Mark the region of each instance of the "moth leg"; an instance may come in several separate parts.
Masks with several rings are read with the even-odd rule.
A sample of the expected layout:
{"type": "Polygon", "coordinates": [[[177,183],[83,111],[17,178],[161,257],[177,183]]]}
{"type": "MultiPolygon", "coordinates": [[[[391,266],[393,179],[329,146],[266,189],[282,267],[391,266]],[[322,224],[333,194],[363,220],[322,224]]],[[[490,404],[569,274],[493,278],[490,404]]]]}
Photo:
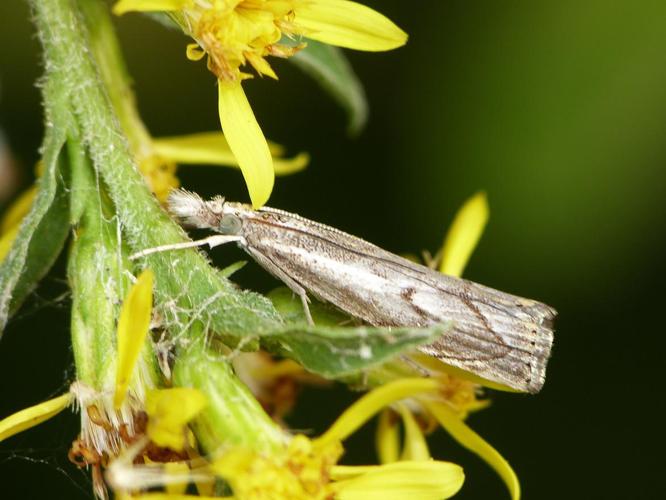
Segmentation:
{"type": "Polygon", "coordinates": [[[300,298],[306,318],[307,322],[310,326],[314,326],[314,322],[312,318],[308,303],[309,301],[306,290],[296,281],[278,266],[268,257],[250,247],[243,247],[261,266],[275,277],[281,281],[300,298]]]}
{"type": "Polygon", "coordinates": [[[312,318],[308,303],[309,301],[307,294],[303,288],[299,286],[302,293],[296,292],[300,297],[305,315],[308,323],[310,326],[314,326],[314,322],[312,318]]]}
{"type": "Polygon", "coordinates": [[[134,260],[155,253],[166,251],[176,250],[196,247],[208,245],[211,248],[224,244],[232,242],[237,242],[242,241],[243,237],[235,235],[215,235],[199,240],[180,243],[163,245],[145,249],[131,255],[129,260],[134,260]]]}

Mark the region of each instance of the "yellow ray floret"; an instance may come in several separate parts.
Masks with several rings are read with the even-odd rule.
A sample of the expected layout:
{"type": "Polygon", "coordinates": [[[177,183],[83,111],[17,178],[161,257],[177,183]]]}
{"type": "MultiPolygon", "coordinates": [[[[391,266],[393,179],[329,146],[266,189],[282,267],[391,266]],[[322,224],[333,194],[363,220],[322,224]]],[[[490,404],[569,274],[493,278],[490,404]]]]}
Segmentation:
{"type": "Polygon", "coordinates": [[[153,272],[147,269],[141,273],[136,282],[130,290],[123,304],[119,318],[117,331],[118,351],[115,392],[114,397],[114,405],[117,409],[122,405],[138,358],[149,330],[152,311],[152,300],[153,272]]]}
{"type": "Polygon", "coordinates": [[[378,420],[378,424],[375,436],[375,446],[379,459],[380,464],[386,464],[398,461],[400,452],[400,440],[398,420],[394,412],[389,409],[385,409],[381,413],[378,420]]]}
{"type": "MultiPolygon", "coordinates": [[[[213,165],[239,167],[238,162],[231,149],[223,133],[219,131],[190,134],[181,136],[154,138],[153,145],[155,152],[160,156],[180,164],[201,165],[213,165]]],[[[309,161],[309,155],[303,151],[292,158],[281,158],[285,151],[281,145],[268,141],[268,146],[273,158],[274,171],[276,175],[286,175],[298,172],[304,169],[309,161]]]]}
{"type": "Polygon", "coordinates": [[[470,257],[480,239],[489,217],[489,209],[485,192],[479,192],[465,202],[456,215],[446,235],[442,252],[442,260],[440,266],[440,272],[457,277],[461,276],[470,257]]]}
{"type": "Polygon", "coordinates": [[[117,15],[121,15],[127,12],[134,11],[174,11],[182,9],[188,4],[190,0],[121,0],[113,6],[113,13],[117,15]]]}
{"type": "Polygon", "coordinates": [[[401,457],[401,461],[427,461],[432,458],[424,435],[412,412],[403,404],[398,404],[398,410],[403,421],[404,433],[404,444],[401,457]]]}
{"type": "Polygon", "coordinates": [[[512,500],[519,500],[521,495],[520,484],[514,471],[506,459],[488,443],[464,423],[460,417],[444,403],[428,401],[423,401],[424,405],[450,435],[463,446],[478,455],[494,469],[502,479],[506,485],[511,495],[512,500]]]}
{"type": "Polygon", "coordinates": [[[0,421],[0,442],[22,431],[40,424],[56,415],[66,408],[70,403],[72,399],[71,393],[67,393],[57,397],[20,411],[11,415],[0,421]]]}
{"type": "Polygon", "coordinates": [[[437,392],[439,388],[438,381],[433,379],[415,378],[405,378],[388,383],[375,389],[365,395],[347,409],[342,414],[326,432],[316,440],[317,442],[342,441],[383,408],[397,401],[422,393],[437,392]]]}
{"type": "Polygon", "coordinates": [[[384,51],[393,49],[404,45],[407,40],[407,34],[386,17],[374,10],[359,3],[343,0],[313,0],[298,2],[294,12],[294,24],[302,29],[306,37],[329,44],[356,50],[367,51],[384,51]]]}
{"type": "Polygon", "coordinates": [[[230,147],[238,161],[250,194],[253,207],[257,209],[266,203],[271,193],[274,182],[274,174],[272,157],[266,140],[256,120],[240,83],[229,83],[219,80],[218,84],[219,102],[219,115],[222,128],[230,147]]]}
{"type": "Polygon", "coordinates": [[[463,469],[456,464],[438,461],[404,461],[378,466],[333,466],[331,477],[335,480],[330,486],[337,500],[402,500],[406,499],[437,500],[454,496],[460,489],[464,481],[463,469]]]}

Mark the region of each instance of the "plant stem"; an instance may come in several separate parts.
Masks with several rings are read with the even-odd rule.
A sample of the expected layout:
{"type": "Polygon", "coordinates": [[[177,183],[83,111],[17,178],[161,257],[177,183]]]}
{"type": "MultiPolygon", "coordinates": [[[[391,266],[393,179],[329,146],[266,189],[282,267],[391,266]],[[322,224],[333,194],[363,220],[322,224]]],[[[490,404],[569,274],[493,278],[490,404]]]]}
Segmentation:
{"type": "MultiPolygon", "coordinates": [[[[130,248],[135,251],[164,244],[185,241],[186,235],[164,212],[148,189],[135,164],[104,84],[97,70],[85,25],[94,26],[108,22],[106,10],[86,7],[87,23],[83,22],[75,0],[30,0],[34,10],[37,28],[44,47],[47,72],[50,78],[58,78],[57,85],[64,87],[83,142],[95,168],[105,182],[130,248]]],[[[191,316],[196,314],[216,332],[237,337],[275,328],[281,321],[269,300],[256,294],[238,291],[195,251],[157,253],[146,258],[142,263],[152,268],[156,275],[156,294],[164,316],[177,330],[177,334],[188,335],[182,329],[189,325],[191,316]],[[200,310],[201,304],[206,304],[205,310],[200,310]]],[[[97,0],[84,0],[88,2],[101,3],[97,0]]]]}

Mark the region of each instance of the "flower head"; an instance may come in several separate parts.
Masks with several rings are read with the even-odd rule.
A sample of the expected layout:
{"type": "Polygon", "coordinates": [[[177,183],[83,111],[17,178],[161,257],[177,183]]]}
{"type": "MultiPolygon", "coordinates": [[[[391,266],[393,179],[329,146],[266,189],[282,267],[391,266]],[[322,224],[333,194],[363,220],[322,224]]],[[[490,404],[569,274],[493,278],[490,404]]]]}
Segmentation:
{"type": "MultiPolygon", "coordinates": [[[[382,463],[389,463],[414,454],[414,450],[422,455],[425,442],[415,421],[415,417],[427,420],[424,426],[432,430],[439,425],[464,447],[477,454],[495,470],[505,483],[514,500],[520,499],[520,485],[517,477],[510,465],[496,450],[463,422],[469,413],[488,407],[490,401],[479,399],[481,385],[506,390],[501,385],[486,381],[472,374],[446,364],[434,357],[419,353],[411,353],[408,358],[437,385],[439,394],[438,399],[419,397],[414,398],[419,403],[411,412],[404,406],[398,410],[403,424],[405,437],[400,457],[398,421],[388,409],[382,414],[376,434],[376,446],[382,463]]],[[[489,209],[485,193],[479,192],[467,200],[457,212],[444,240],[442,249],[429,265],[447,274],[460,277],[481,237],[489,217],[489,209]]]]}
{"type": "Polygon", "coordinates": [[[270,56],[285,58],[294,54],[306,45],[301,36],[333,45],[364,51],[381,51],[393,49],[406,43],[407,35],[388,19],[374,10],[357,3],[345,0],[121,0],[114,6],[114,13],[120,14],[130,11],[167,11],[196,42],[187,47],[187,58],[198,61],[206,56],[208,67],[218,80],[218,108],[221,125],[231,149],[239,164],[248,187],[253,206],[257,208],[266,203],[272,191],[274,180],[274,168],[269,146],[255,118],[241,85],[242,81],[252,77],[248,67],[260,75],[278,79],[268,60],[270,56]]]}

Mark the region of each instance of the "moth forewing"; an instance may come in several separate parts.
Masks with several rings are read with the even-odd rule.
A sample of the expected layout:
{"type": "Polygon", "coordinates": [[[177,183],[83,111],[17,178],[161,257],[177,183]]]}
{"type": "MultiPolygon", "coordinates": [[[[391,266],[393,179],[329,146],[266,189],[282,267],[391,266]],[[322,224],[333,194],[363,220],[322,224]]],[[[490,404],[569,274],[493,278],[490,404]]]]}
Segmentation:
{"type": "Polygon", "coordinates": [[[196,195],[176,191],[170,201],[171,211],[189,223],[227,234],[232,226],[237,241],[259,264],[301,296],[307,311],[305,291],[374,326],[427,326],[452,320],[455,326],[437,342],[422,348],[423,352],[434,356],[449,364],[520,391],[538,392],[543,384],[553,338],[552,322],[557,312],[544,304],[512,295],[465,280],[447,276],[393,254],[363,240],[333,228],[284,211],[267,208],[255,211],[245,204],[225,203],[221,197],[206,203],[196,195]],[[230,217],[239,219],[240,225],[229,224],[230,217]]]}

